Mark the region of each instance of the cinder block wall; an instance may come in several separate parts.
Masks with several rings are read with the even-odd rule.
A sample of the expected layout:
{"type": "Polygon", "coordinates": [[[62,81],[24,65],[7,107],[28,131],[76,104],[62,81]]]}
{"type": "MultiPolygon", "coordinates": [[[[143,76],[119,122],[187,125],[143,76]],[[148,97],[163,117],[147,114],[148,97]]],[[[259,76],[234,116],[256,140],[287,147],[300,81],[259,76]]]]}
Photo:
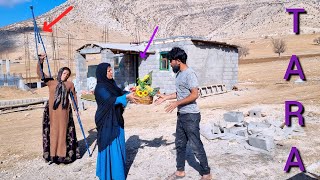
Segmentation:
{"type": "Polygon", "coordinates": [[[228,90],[232,89],[232,88],[238,81],[238,52],[236,48],[220,46],[218,45],[215,46],[211,45],[196,45],[193,44],[186,46],[185,51],[187,52],[188,56],[187,64],[195,70],[197,74],[200,86],[203,86],[215,84],[225,84],[228,90]]]}
{"type": "Polygon", "coordinates": [[[144,59],[140,60],[141,63],[139,67],[139,77],[142,78],[151,71],[153,71],[152,78],[152,87],[160,87],[160,92],[163,93],[171,93],[175,92],[174,80],[175,80],[173,75],[174,75],[170,68],[169,72],[165,70],[160,70],[160,54],[161,53],[157,52],[153,55],[149,55],[149,56],[145,61],[144,59]]]}
{"type": "Polygon", "coordinates": [[[83,55],[78,52],[77,51],[75,55],[76,63],[76,86],[75,88],[79,96],[81,92],[81,91],[85,90],[86,92],[87,88],[87,74],[88,68],[86,62],[85,55],[83,55]]]}
{"type": "Polygon", "coordinates": [[[175,75],[173,72],[171,67],[169,67],[169,70],[160,70],[160,53],[162,52],[166,52],[170,51],[173,47],[177,47],[184,48],[189,44],[191,44],[191,41],[180,41],[178,42],[174,42],[163,44],[155,44],[150,47],[150,51],[152,51],[156,52],[155,54],[151,55],[150,54],[145,61],[144,59],[140,60],[141,63],[139,67],[139,76],[142,77],[152,70],[153,70],[153,87],[160,87],[160,92],[163,93],[169,94],[170,93],[176,92],[175,85],[175,75]]]}
{"type": "MultiPolygon", "coordinates": [[[[195,44],[191,41],[187,40],[188,41],[171,42],[163,44],[155,44],[151,45],[150,50],[156,52],[155,54],[149,55],[148,54],[147,59],[142,59],[138,58],[139,67],[138,71],[139,79],[151,71],[153,71],[153,87],[160,87],[161,93],[171,93],[175,92],[175,75],[172,71],[171,67],[167,70],[160,70],[160,53],[163,52],[169,51],[174,47],[179,47],[185,50],[188,56],[187,64],[197,73],[200,87],[201,86],[216,84],[225,84],[229,91],[238,81],[238,52],[237,48],[212,44],[203,43],[199,44],[195,44]]],[[[135,77],[134,64],[132,57],[129,55],[123,55],[119,63],[119,68],[114,70],[114,76],[117,84],[123,87],[124,82],[135,83],[137,77],[135,77]]],[[[85,57],[78,52],[76,56],[77,90],[87,90],[87,69],[85,57]]],[[[110,50],[106,49],[101,51],[102,62],[109,62],[113,68],[115,55],[110,50]]]]}
{"type": "Polygon", "coordinates": [[[135,81],[136,79],[134,71],[134,60],[133,60],[131,55],[130,55],[127,54],[120,57],[116,57],[114,58],[119,58],[119,65],[117,68],[114,66],[113,65],[114,71],[114,78],[117,83],[120,87],[120,88],[124,88],[124,85],[126,81],[129,85],[130,84],[137,82],[135,81]]]}
{"type": "Polygon", "coordinates": [[[228,90],[232,89],[232,88],[238,81],[238,50],[232,47],[226,46],[203,44],[201,45],[195,44],[191,41],[181,41],[177,42],[173,42],[164,44],[155,44],[150,47],[151,51],[155,51],[157,53],[153,55],[149,55],[146,60],[140,60],[141,64],[139,68],[139,76],[142,77],[153,69],[153,87],[160,87],[162,93],[170,93],[175,92],[175,75],[172,71],[171,66],[168,71],[164,71],[159,69],[160,63],[160,52],[170,51],[174,47],[179,47],[185,50],[188,56],[187,65],[192,68],[197,74],[200,86],[203,86],[215,84],[225,84],[228,90]]]}

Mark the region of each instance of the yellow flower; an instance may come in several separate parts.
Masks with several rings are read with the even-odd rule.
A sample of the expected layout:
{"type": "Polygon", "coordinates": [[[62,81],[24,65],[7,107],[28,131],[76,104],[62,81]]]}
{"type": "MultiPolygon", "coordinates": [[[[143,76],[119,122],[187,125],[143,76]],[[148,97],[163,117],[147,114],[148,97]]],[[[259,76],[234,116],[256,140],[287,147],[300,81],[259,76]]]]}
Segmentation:
{"type": "Polygon", "coordinates": [[[142,80],[144,82],[150,77],[148,73],[147,75],[144,76],[142,80]]]}
{"type": "Polygon", "coordinates": [[[136,94],[140,97],[143,97],[143,92],[139,90],[136,90],[136,94]]]}
{"type": "Polygon", "coordinates": [[[142,93],[143,98],[144,97],[148,95],[148,93],[145,89],[142,93]]]}
{"type": "Polygon", "coordinates": [[[147,85],[146,87],[145,87],[148,92],[153,92],[153,88],[147,85]]]}

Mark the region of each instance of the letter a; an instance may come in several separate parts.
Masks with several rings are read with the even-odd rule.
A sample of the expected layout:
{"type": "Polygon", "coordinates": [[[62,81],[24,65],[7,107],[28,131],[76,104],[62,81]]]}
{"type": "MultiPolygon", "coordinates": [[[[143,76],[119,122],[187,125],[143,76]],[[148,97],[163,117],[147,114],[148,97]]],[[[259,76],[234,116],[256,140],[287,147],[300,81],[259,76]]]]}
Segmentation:
{"type": "Polygon", "coordinates": [[[305,168],[304,166],[298,150],[296,147],[292,147],[291,151],[288,158],[285,166],[284,171],[289,172],[291,167],[299,167],[302,172],[305,172],[305,168]],[[297,160],[297,162],[293,162],[294,158],[295,156],[297,160]]]}
{"type": "Polygon", "coordinates": [[[300,77],[300,79],[305,80],[305,76],[304,74],[298,58],[296,55],[292,55],[292,57],[291,58],[286,72],[284,78],[285,79],[288,81],[289,80],[291,75],[299,75],[300,77]],[[294,70],[295,65],[297,66],[297,70],[294,70]]]}

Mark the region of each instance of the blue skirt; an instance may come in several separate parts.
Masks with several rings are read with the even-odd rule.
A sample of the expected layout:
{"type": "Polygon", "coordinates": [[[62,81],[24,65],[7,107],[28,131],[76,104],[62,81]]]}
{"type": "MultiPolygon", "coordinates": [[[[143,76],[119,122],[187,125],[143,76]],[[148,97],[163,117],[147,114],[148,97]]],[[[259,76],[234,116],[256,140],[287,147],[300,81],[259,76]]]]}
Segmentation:
{"type": "Polygon", "coordinates": [[[125,175],[125,171],[126,165],[125,166],[126,158],[125,142],[124,129],[120,127],[120,133],[118,137],[114,140],[112,142],[106,149],[98,153],[96,171],[96,176],[98,176],[100,180],[124,180],[126,179],[125,175]]]}

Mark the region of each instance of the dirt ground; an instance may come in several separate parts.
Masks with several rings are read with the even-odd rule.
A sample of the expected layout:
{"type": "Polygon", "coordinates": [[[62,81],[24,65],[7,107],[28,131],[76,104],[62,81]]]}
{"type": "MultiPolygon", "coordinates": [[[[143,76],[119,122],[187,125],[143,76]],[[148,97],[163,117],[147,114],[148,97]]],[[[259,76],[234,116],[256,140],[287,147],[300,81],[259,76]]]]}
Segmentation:
{"type": "MultiPolygon", "coordinates": [[[[307,82],[298,84],[294,83],[298,76],[292,77],[290,82],[286,82],[283,77],[289,61],[285,60],[263,62],[255,61],[239,65],[239,78],[238,91],[231,91],[227,93],[199,99],[198,103],[201,109],[202,117],[201,123],[218,122],[223,120],[223,113],[230,111],[238,111],[246,113],[253,108],[261,108],[267,117],[255,119],[255,121],[267,120],[284,122],[284,101],[289,100],[301,101],[305,108],[304,116],[306,124],[304,128],[305,136],[295,136],[285,140],[275,141],[276,147],[270,152],[247,149],[244,141],[230,140],[209,140],[202,138],[214,179],[285,179],[292,178],[301,179],[310,177],[310,174],[301,174],[299,168],[292,168],[288,174],[283,170],[292,146],[298,148],[306,168],[312,164],[319,162],[320,158],[320,139],[318,138],[320,125],[320,57],[300,58],[307,82]]],[[[42,158],[41,120],[43,109],[32,110],[0,115],[0,179],[96,179],[95,170],[97,151],[95,147],[95,138],[96,134],[94,120],[95,107],[90,107],[85,111],[81,112],[81,117],[93,154],[90,158],[85,150],[83,138],[79,129],[76,130],[83,157],[74,163],[67,165],[46,164],[42,158]]],[[[175,170],[174,136],[176,121],[176,116],[175,112],[169,114],[164,113],[164,104],[159,106],[129,105],[125,112],[125,122],[127,157],[128,179],[136,180],[163,179],[175,170]]],[[[47,96],[46,87],[32,93],[24,92],[14,89],[2,89],[0,99],[17,99],[27,97],[40,97],[47,96]]],[[[186,168],[187,177],[183,178],[191,180],[201,178],[197,171],[199,165],[188,149],[186,168]]],[[[245,122],[253,119],[245,116],[245,122]]],[[[294,119],[292,123],[298,123],[294,119]]]]}

